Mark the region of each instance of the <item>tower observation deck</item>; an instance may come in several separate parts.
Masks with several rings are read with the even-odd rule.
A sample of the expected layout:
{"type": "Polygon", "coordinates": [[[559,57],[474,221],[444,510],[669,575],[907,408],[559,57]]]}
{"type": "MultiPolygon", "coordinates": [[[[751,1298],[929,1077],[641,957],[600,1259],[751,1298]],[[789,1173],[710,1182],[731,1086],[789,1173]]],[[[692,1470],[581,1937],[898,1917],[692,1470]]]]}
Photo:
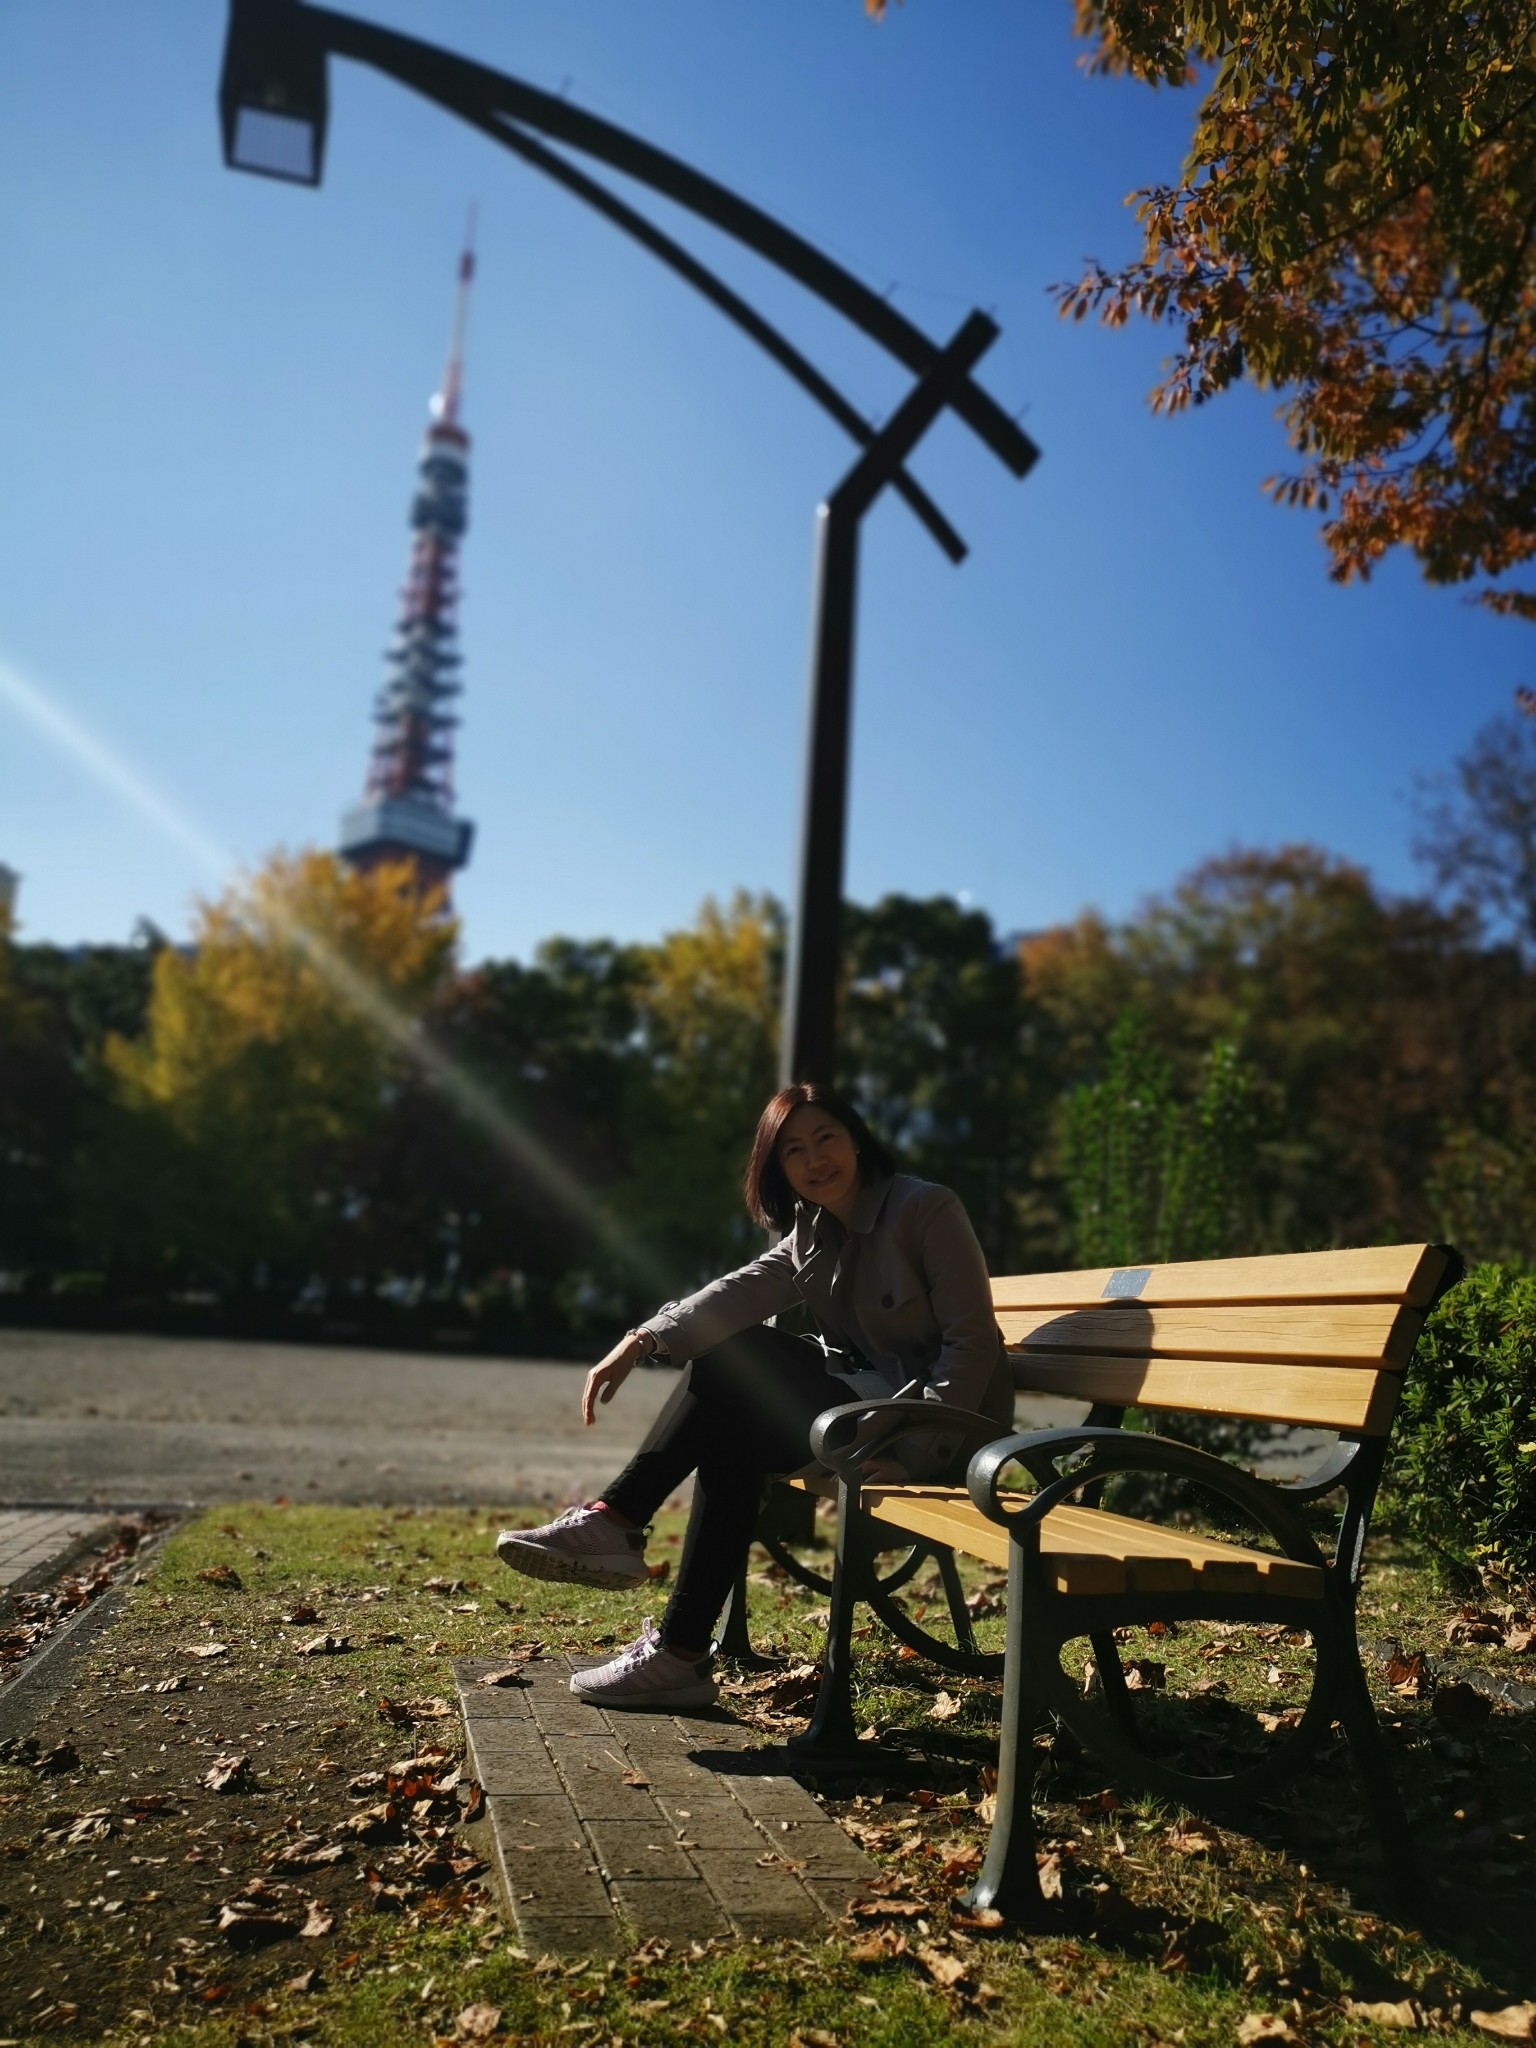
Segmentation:
{"type": "Polygon", "coordinates": [[[453,871],[467,864],[474,830],[470,821],[454,816],[453,733],[460,721],[450,707],[461,690],[457,644],[458,546],[467,526],[469,436],[460,423],[465,326],[474,265],[472,241],[467,241],[458,266],[458,288],[447,363],[441,389],[433,398],[418,461],[418,481],[411,508],[412,546],[394,641],[387,655],[386,678],[374,701],[375,736],[363,799],[342,820],[339,853],[352,867],[365,870],[386,861],[410,860],[423,886],[446,886],[453,871]]]}

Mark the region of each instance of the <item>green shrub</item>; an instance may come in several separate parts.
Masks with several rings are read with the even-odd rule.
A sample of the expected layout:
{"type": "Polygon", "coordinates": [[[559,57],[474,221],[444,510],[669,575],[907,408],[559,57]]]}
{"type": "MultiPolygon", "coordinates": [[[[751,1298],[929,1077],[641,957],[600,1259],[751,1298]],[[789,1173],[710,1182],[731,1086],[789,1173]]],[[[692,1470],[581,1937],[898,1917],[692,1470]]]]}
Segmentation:
{"type": "Polygon", "coordinates": [[[1449,1565],[1536,1586],[1536,1270],[1487,1264],[1474,1267],[1430,1314],[1407,1376],[1388,1474],[1389,1494],[1414,1531],[1449,1565]]]}

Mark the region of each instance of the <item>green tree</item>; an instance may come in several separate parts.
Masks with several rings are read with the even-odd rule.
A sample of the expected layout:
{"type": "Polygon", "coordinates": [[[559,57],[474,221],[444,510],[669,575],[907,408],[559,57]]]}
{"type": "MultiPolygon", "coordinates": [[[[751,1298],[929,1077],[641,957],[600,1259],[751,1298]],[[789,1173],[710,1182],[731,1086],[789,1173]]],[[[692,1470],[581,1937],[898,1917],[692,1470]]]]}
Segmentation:
{"type": "Polygon", "coordinates": [[[1126,1266],[1220,1257],[1256,1249],[1253,1217],[1255,1172],[1253,1089],[1234,1044],[1219,1040],[1209,1051],[1194,1099],[1179,1101],[1170,1068],[1152,1046],[1143,1020],[1130,1010],[1118,1020],[1110,1036],[1103,1077],[1075,1087],[1065,1104],[1065,1177],[1074,1219],[1078,1260],[1086,1266],[1126,1266]]]}
{"type": "Polygon", "coordinates": [[[637,993],[639,1043],[644,1062],[636,1073],[626,1112],[631,1167],[623,1198],[636,1228],[644,1231],[682,1290],[753,1255],[764,1241],[743,1210],[742,1177],[757,1116],[775,1087],[784,948],[783,910],[772,898],[738,891],[724,907],[707,899],[693,928],[671,933],[642,954],[642,977],[637,993]]]}
{"type": "MultiPolygon", "coordinates": [[[[1301,467],[1267,486],[1282,501],[1321,509],[1335,579],[1363,576],[1390,547],[1411,548],[1432,581],[1502,576],[1536,554],[1536,14],[1525,0],[1452,8],[1437,0],[1266,0],[1240,7],[1217,0],[1076,0],[1078,32],[1091,43],[1090,69],[1198,92],[1190,148],[1179,178],[1136,193],[1142,253],[1118,270],[1094,264],[1079,283],[1060,288],[1061,311],[1079,318],[1094,306],[1112,326],[1137,313],[1182,327],[1182,344],[1152,396],[1154,409],[1173,412],[1203,402],[1246,376],[1286,397],[1281,414],[1301,467]]],[[[1483,594],[1496,609],[1536,618],[1536,591],[1509,589],[1483,594]]]]}
{"type": "Polygon", "coordinates": [[[111,1254],[134,1265],[200,1271],[234,1283],[260,1265],[302,1274],[327,1235],[348,1231],[387,1112],[407,1068],[410,1021],[424,1009],[450,970],[456,927],[441,914],[441,898],[419,892],[406,865],[353,874],[326,853],[274,858],[247,882],[200,909],[190,950],[158,952],[145,1031],[136,1039],[110,1036],[104,1050],[116,1097],[81,1169],[83,1227],[111,1254]]]}
{"type": "Polygon", "coordinates": [[[954,1188],[965,1204],[995,1272],[1017,1270],[1057,1240],[1060,1222],[1034,1174],[1048,1131],[1053,1089],[1043,1053],[1040,1019],[1026,1000],[1018,956],[1001,947],[985,912],[963,908],[949,897],[918,899],[892,894],[871,907],[845,907],[844,981],[840,1011],[840,1078],[909,1170],[954,1188]]]}
{"type": "Polygon", "coordinates": [[[1237,1046],[1254,1086],[1261,1130],[1255,1153],[1256,1245],[1294,1249],[1437,1235],[1444,1227],[1430,1187],[1441,1148],[1454,1128],[1519,1120],[1536,1062],[1536,982],[1511,950],[1482,947],[1470,912],[1380,896],[1363,870],[1309,847],[1237,852],[1203,864],[1119,928],[1087,922],[1027,943],[1022,954],[1028,986],[1073,1053],[1060,1069],[1064,1087],[1083,1074],[1084,1047],[1105,1044],[1120,1008],[1135,1006],[1183,1096],[1193,1095],[1207,1050],[1223,1038],[1237,1046]]]}

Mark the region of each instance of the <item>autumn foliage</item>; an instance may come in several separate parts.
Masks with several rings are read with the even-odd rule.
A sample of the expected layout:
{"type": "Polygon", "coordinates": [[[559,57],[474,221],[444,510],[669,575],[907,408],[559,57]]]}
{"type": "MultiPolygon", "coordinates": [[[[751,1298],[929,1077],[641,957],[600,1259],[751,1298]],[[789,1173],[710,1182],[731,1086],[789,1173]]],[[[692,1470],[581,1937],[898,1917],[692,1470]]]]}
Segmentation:
{"type": "MultiPolygon", "coordinates": [[[[1181,345],[1151,397],[1155,411],[1175,412],[1210,399],[1245,376],[1284,396],[1281,414],[1300,465],[1266,486],[1278,500],[1321,510],[1336,580],[1364,577],[1390,548],[1408,547],[1434,582],[1503,578],[1536,555],[1536,9],[1515,0],[1459,9],[1431,0],[1304,0],[1236,7],[1228,0],[1076,0],[1077,32],[1090,43],[1089,68],[1200,94],[1189,154],[1178,179],[1135,193],[1142,253],[1118,270],[1093,262],[1079,282],[1058,288],[1062,314],[1121,325],[1134,313],[1181,327],[1181,345]]],[[[1536,619],[1536,591],[1507,585],[1478,592],[1494,610],[1536,619]]]]}

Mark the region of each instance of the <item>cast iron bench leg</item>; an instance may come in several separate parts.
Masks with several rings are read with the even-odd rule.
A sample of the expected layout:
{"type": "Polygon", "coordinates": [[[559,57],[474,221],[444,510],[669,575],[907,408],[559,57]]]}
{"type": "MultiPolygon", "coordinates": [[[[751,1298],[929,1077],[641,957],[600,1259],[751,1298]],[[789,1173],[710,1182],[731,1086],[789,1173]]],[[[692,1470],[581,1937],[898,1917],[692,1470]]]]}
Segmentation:
{"type": "Polygon", "coordinates": [[[1125,1734],[1133,1739],[1136,1732],[1134,1713],[1116,1643],[1112,1633],[1092,1634],[1090,1641],[1102,1690],[1105,1709],[1125,1734]]]}
{"type": "Polygon", "coordinates": [[[1040,1888],[1032,1801],[1035,1773],[1034,1733],[1046,1710],[1046,1666],[1041,1660],[1054,1649],[1041,1609],[1045,1603],[1032,1600],[1027,1582],[1031,1563],[1016,1540],[1010,1557],[1004,1686],[999,1753],[996,1813],[983,1866],[965,1901],[973,1909],[994,1908],[1010,1919],[1039,1925],[1052,1917],[1040,1888]]]}
{"type": "Polygon", "coordinates": [[[851,1645],[855,1606],[863,1593],[872,1555],[868,1519],[859,1511],[857,1491],[840,1481],[834,1569],[827,1636],[821,1683],[812,1719],[804,1734],[791,1740],[787,1746],[799,1758],[856,1756],[860,1749],[851,1705],[851,1645]]]}
{"type": "Polygon", "coordinates": [[[966,1606],[964,1593],[953,1551],[940,1547],[935,1554],[936,1566],[945,1595],[958,1649],[965,1655],[974,1656],[977,1650],[970,1614],[966,1606]]]}

